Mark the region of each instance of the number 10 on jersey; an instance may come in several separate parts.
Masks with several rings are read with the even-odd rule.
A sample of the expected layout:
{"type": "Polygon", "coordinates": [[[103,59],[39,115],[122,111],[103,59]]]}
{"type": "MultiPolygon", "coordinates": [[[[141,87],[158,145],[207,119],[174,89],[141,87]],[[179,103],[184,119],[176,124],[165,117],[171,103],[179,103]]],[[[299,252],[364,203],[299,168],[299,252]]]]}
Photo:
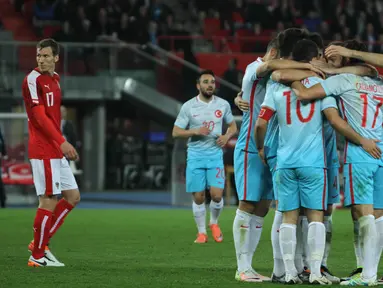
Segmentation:
{"type": "Polygon", "coordinates": [[[54,96],[53,92],[48,92],[47,94],[46,92],[47,104],[48,107],[52,107],[54,104],[54,96]]]}

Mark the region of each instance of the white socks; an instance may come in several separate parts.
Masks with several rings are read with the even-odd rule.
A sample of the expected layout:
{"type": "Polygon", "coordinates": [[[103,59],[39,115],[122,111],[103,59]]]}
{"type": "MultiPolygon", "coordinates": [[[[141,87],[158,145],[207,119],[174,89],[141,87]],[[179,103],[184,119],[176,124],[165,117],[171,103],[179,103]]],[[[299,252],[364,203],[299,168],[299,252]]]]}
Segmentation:
{"type": "Polygon", "coordinates": [[[359,221],[354,221],[354,249],[357,263],[357,267],[362,267],[363,265],[362,243],[362,240],[359,231],[360,226],[359,221]]]}
{"type": "Polygon", "coordinates": [[[193,201],[192,206],[193,213],[196,224],[198,229],[198,233],[202,233],[207,234],[206,227],[206,212],[205,203],[203,203],[199,205],[197,204],[193,201]]]}
{"type": "Polygon", "coordinates": [[[327,267],[327,260],[331,249],[332,233],[332,217],[330,216],[324,216],[324,223],[326,230],[326,238],[325,249],[323,258],[322,263],[323,266],[327,267]]]}
{"type": "Polygon", "coordinates": [[[377,245],[376,261],[376,265],[378,266],[380,261],[381,256],[383,247],[383,217],[381,217],[375,220],[375,221],[378,238],[377,245]]]}
{"type": "Polygon", "coordinates": [[[237,260],[237,266],[238,272],[244,272],[252,267],[250,262],[249,264],[250,254],[250,249],[249,245],[250,239],[250,229],[252,219],[252,215],[237,209],[236,214],[233,225],[233,234],[237,260]]]}
{"type": "Polygon", "coordinates": [[[308,226],[308,237],[307,241],[309,249],[309,263],[310,269],[312,274],[318,276],[316,277],[321,277],[321,266],[325,248],[326,236],[326,229],[324,224],[320,222],[311,222],[308,226]]]}
{"type": "Polygon", "coordinates": [[[298,221],[296,233],[298,234],[296,235],[297,243],[295,257],[295,266],[298,272],[298,274],[302,273],[304,271],[303,254],[303,240],[302,221],[303,216],[300,216],[298,221]]]}
{"type": "Polygon", "coordinates": [[[211,201],[209,207],[210,205],[210,224],[218,224],[218,219],[223,209],[223,197],[220,202],[217,203],[212,200],[211,201]]]}
{"type": "Polygon", "coordinates": [[[292,224],[281,224],[280,229],[279,237],[282,255],[284,263],[286,274],[288,274],[294,277],[298,275],[295,265],[294,261],[297,241],[296,240],[296,225],[292,224]]]}
{"type": "Polygon", "coordinates": [[[366,215],[368,216],[363,216],[359,218],[360,230],[360,235],[362,239],[363,266],[363,270],[362,275],[364,279],[369,279],[373,277],[376,277],[377,271],[376,259],[378,238],[377,231],[375,223],[375,219],[373,215],[366,215]]]}
{"type": "Polygon", "coordinates": [[[300,216],[301,218],[302,230],[302,234],[303,254],[303,258],[304,266],[310,269],[309,264],[309,257],[310,255],[307,241],[308,237],[308,218],[305,216],[300,216]]]}
{"type": "Polygon", "coordinates": [[[273,250],[274,265],[273,270],[273,274],[278,277],[279,277],[285,274],[285,271],[283,259],[281,251],[280,243],[279,238],[280,231],[280,227],[282,223],[282,213],[278,211],[275,211],[274,221],[273,222],[271,232],[271,238],[273,250]]]}
{"type": "MultiPolygon", "coordinates": [[[[206,234],[206,208],[205,203],[203,203],[199,205],[197,204],[193,201],[192,206],[193,213],[196,224],[198,229],[198,233],[202,233],[206,234]]],[[[217,203],[218,202],[211,201],[209,207],[210,205],[210,224],[218,224],[218,219],[222,210],[223,210],[223,199],[221,199],[221,201],[217,203]]]]}
{"type": "Polygon", "coordinates": [[[250,267],[252,267],[252,264],[253,256],[259,243],[261,236],[263,228],[264,219],[265,218],[254,215],[251,216],[250,229],[249,252],[248,257],[249,257],[248,262],[249,260],[250,267]]]}

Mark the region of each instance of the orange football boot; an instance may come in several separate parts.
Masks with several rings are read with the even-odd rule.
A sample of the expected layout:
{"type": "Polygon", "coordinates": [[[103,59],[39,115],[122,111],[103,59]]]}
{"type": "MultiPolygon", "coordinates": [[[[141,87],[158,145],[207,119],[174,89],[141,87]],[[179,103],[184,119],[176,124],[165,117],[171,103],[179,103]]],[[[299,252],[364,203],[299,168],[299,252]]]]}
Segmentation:
{"type": "Polygon", "coordinates": [[[196,243],[201,244],[206,243],[208,242],[208,238],[207,234],[202,233],[198,233],[196,240],[193,242],[196,243]]]}
{"type": "Polygon", "coordinates": [[[223,241],[223,235],[219,226],[217,225],[219,224],[211,224],[209,225],[213,236],[214,240],[219,243],[223,241]]]}

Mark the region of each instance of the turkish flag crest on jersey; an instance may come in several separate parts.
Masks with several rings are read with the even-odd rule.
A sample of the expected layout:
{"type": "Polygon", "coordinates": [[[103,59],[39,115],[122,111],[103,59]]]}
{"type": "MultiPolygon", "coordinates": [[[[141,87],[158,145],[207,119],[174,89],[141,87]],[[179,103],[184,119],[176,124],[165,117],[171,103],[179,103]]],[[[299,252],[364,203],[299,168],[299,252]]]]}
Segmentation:
{"type": "Polygon", "coordinates": [[[222,111],[221,110],[217,110],[215,111],[215,115],[217,118],[221,118],[222,116],[222,111]]]}

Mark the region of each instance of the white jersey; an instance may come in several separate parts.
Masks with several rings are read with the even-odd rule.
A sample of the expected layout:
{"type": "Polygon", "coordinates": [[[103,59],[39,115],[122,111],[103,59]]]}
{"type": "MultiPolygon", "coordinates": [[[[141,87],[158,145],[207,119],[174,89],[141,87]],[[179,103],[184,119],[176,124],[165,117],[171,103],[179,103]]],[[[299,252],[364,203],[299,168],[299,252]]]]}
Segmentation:
{"type": "Polygon", "coordinates": [[[193,136],[189,138],[188,145],[188,159],[209,158],[217,158],[222,157],[223,153],[222,148],[216,144],[217,138],[222,135],[223,121],[226,123],[232,123],[234,119],[232,113],[230,105],[227,101],[217,96],[213,95],[211,101],[208,103],[201,101],[198,96],[193,98],[185,103],[183,105],[176,120],[174,125],[183,129],[197,129],[203,126],[209,128],[210,134],[206,136],[193,136]]]}

